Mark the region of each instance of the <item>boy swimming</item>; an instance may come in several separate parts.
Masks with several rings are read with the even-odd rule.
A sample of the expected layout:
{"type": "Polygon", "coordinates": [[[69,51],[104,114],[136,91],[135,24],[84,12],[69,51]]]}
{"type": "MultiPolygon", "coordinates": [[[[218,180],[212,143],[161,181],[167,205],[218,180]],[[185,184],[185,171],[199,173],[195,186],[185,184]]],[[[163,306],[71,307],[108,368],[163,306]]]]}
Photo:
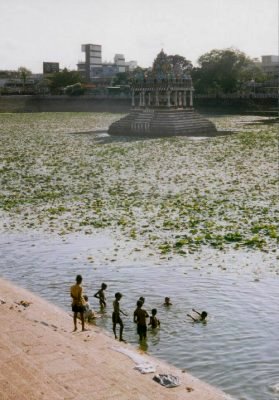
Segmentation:
{"type": "Polygon", "coordinates": [[[188,316],[195,322],[206,322],[207,315],[208,315],[206,311],[202,311],[201,313],[197,311],[194,309],[191,310],[196,313],[199,316],[197,317],[193,317],[192,315],[188,314],[186,315],[188,316]]]}
{"type": "Polygon", "coordinates": [[[173,304],[170,302],[170,298],[169,297],[165,297],[165,301],[164,304],[165,306],[169,306],[173,304]]]}

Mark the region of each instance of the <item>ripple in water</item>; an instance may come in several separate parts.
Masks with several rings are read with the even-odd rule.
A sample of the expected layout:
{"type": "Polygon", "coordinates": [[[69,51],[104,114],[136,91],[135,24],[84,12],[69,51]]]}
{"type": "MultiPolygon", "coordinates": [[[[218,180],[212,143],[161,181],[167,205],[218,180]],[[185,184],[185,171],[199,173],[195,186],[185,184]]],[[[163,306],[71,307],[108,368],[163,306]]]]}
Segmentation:
{"type": "Polygon", "coordinates": [[[137,300],[141,295],[146,298],[145,307],[149,313],[156,306],[161,324],[161,329],[157,332],[148,331],[148,340],[143,349],[212,384],[241,400],[278,400],[279,388],[279,376],[278,371],[279,357],[278,334],[279,330],[278,313],[279,306],[278,291],[278,278],[267,276],[256,282],[249,276],[212,270],[210,274],[193,269],[185,260],[185,265],[173,266],[149,266],[133,265],[129,266],[93,265],[85,261],[81,263],[76,257],[82,255],[83,261],[92,250],[92,238],[78,237],[71,241],[63,242],[60,238],[11,236],[7,239],[0,237],[0,265],[2,277],[9,279],[70,311],[69,287],[73,282],[77,273],[82,273],[84,280],[84,292],[88,295],[93,309],[98,310],[98,301],[93,296],[103,282],[107,282],[107,313],[95,323],[111,332],[111,306],[116,290],[124,293],[121,302],[122,309],[128,312],[129,316],[123,318],[125,326],[125,338],[131,343],[138,346],[138,339],[133,321],[133,313],[137,300]],[[186,315],[193,308],[207,311],[209,315],[207,324],[194,324],[186,315]],[[169,309],[163,306],[164,296],[170,296],[173,304],[169,309]]]}

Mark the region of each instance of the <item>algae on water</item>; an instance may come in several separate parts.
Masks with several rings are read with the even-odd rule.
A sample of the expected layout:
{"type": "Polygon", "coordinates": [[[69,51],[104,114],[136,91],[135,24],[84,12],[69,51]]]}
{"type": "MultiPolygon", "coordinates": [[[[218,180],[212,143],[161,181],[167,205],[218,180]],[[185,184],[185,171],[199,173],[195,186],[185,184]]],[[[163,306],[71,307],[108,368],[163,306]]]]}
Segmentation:
{"type": "Polygon", "coordinates": [[[235,134],[199,140],[181,137],[143,140],[107,137],[91,131],[106,126],[119,117],[111,114],[77,113],[43,113],[39,114],[0,114],[0,133],[1,139],[0,170],[1,178],[0,197],[1,217],[0,228],[2,232],[34,229],[66,235],[72,232],[82,232],[89,234],[107,229],[122,241],[134,241],[137,250],[148,247],[153,254],[178,254],[182,256],[208,246],[219,249],[258,249],[265,252],[275,252],[278,236],[278,210],[277,206],[278,182],[278,151],[275,125],[257,125],[257,117],[243,117],[237,116],[212,118],[219,129],[239,131],[235,134]]]}

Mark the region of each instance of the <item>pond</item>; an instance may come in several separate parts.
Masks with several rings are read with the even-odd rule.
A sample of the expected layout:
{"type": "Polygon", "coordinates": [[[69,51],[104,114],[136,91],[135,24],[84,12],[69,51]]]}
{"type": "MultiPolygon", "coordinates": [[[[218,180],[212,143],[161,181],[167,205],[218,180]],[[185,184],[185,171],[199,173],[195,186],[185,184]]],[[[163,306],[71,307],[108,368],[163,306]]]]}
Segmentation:
{"type": "Polygon", "coordinates": [[[139,347],[132,316],[138,297],[145,296],[147,311],[157,307],[162,326],[157,333],[148,332],[148,341],[142,349],[179,367],[243,400],[279,400],[278,291],[278,192],[278,126],[267,117],[218,115],[209,117],[225,135],[199,140],[183,137],[141,140],[122,137],[113,138],[103,133],[103,129],[122,116],[108,113],[17,113],[0,115],[1,150],[0,155],[0,273],[5,277],[70,311],[69,289],[79,272],[84,276],[84,289],[95,310],[99,306],[93,295],[103,282],[107,282],[108,312],[95,322],[112,334],[111,309],[115,291],[123,292],[122,306],[130,315],[124,318],[126,340],[139,347]],[[186,315],[193,308],[207,311],[209,316],[207,325],[193,324],[186,315]],[[171,297],[173,304],[168,310],[162,306],[165,295],[171,297]]]}
{"type": "Polygon", "coordinates": [[[84,293],[88,294],[92,307],[98,312],[98,301],[93,296],[103,282],[107,282],[107,312],[95,322],[112,334],[111,319],[112,302],[116,291],[123,292],[121,307],[128,313],[128,317],[122,317],[125,325],[124,334],[127,341],[155,356],[167,361],[188,372],[222,389],[236,398],[243,400],[278,400],[279,375],[278,371],[279,357],[278,334],[279,330],[278,311],[279,307],[278,284],[278,277],[273,270],[256,275],[250,271],[240,271],[233,267],[233,259],[231,259],[232,268],[222,269],[210,264],[203,268],[197,268],[193,260],[186,258],[181,264],[166,260],[159,264],[146,264],[138,262],[124,265],[110,262],[106,265],[94,262],[90,255],[101,248],[105,249],[111,245],[110,238],[106,236],[85,236],[81,234],[69,235],[64,239],[58,236],[33,233],[27,234],[9,234],[0,236],[0,270],[2,276],[36,293],[70,312],[69,286],[74,282],[77,272],[84,276],[84,293]],[[139,346],[133,317],[136,301],[141,295],[146,298],[145,307],[150,314],[151,309],[157,307],[161,328],[156,332],[148,331],[147,345],[139,346]],[[206,310],[209,314],[207,324],[194,324],[186,315],[193,307],[199,310],[206,310]],[[163,306],[164,296],[169,296],[173,304],[168,308],[163,306]]]}

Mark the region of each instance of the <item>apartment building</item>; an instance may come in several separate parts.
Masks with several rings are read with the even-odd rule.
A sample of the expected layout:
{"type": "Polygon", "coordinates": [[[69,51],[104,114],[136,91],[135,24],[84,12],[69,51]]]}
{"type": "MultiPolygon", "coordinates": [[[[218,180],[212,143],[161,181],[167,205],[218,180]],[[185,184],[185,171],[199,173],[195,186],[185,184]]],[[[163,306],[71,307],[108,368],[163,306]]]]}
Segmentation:
{"type": "Polygon", "coordinates": [[[89,82],[96,78],[101,77],[102,73],[102,46],[97,44],[82,44],[81,49],[85,54],[85,61],[81,61],[77,63],[78,70],[83,78],[89,82]]]}
{"type": "Polygon", "coordinates": [[[125,62],[125,55],[119,53],[115,54],[113,62],[102,62],[102,46],[95,44],[84,44],[80,47],[85,54],[85,61],[79,61],[77,65],[78,71],[84,79],[88,82],[100,82],[103,80],[107,80],[114,77],[117,73],[121,73],[132,70],[137,66],[137,62],[133,61],[125,62]]]}
{"type": "Polygon", "coordinates": [[[265,55],[261,56],[261,60],[262,58],[261,66],[263,70],[269,78],[273,79],[275,78],[279,78],[279,56],[277,55],[265,55]]]}

